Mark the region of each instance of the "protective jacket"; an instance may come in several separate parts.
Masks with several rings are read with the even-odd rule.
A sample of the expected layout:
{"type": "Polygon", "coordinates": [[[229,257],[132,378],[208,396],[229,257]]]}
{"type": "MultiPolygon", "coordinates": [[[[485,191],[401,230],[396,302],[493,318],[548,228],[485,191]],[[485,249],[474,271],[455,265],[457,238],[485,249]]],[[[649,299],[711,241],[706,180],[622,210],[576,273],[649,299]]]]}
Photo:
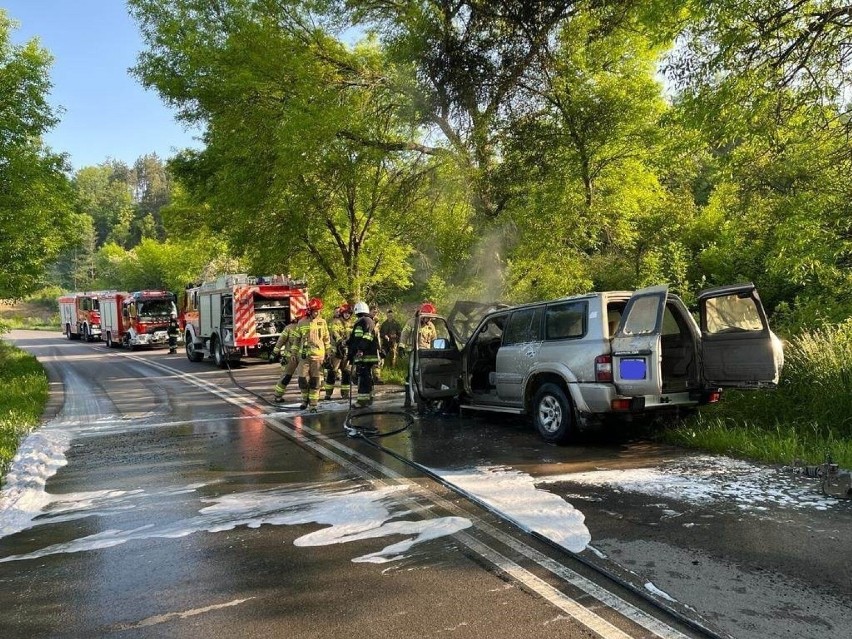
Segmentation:
{"type": "Polygon", "coordinates": [[[315,319],[308,316],[298,322],[296,329],[298,343],[297,352],[299,357],[303,359],[309,358],[323,360],[330,348],[330,338],[328,328],[324,319],[318,316],[315,319]]]}
{"type": "Polygon", "coordinates": [[[375,323],[369,315],[363,315],[358,317],[353,327],[352,332],[349,338],[348,345],[350,360],[355,363],[376,363],[380,360],[378,354],[379,350],[378,335],[376,329],[375,323]]]}
{"type": "Polygon", "coordinates": [[[286,359],[290,354],[295,354],[298,347],[298,336],[296,331],[297,321],[286,325],[280,334],[273,349],[273,355],[277,356],[281,355],[282,359],[286,359]]]}
{"type": "Polygon", "coordinates": [[[330,323],[329,329],[331,345],[335,356],[341,359],[345,359],[349,336],[351,331],[351,323],[342,317],[334,317],[330,323]]]}

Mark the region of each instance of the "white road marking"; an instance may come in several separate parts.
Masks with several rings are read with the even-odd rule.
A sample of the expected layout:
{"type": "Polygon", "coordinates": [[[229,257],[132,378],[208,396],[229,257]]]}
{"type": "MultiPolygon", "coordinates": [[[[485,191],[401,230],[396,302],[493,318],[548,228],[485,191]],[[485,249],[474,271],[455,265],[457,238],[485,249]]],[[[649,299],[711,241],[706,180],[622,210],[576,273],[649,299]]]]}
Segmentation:
{"type": "Polygon", "coordinates": [[[121,626],[119,630],[125,630],[143,628],[167,622],[176,619],[184,619],[194,616],[221,609],[235,606],[255,598],[256,597],[249,597],[247,598],[234,600],[226,603],[210,605],[205,607],[153,616],[140,621],[134,624],[121,626]]]}

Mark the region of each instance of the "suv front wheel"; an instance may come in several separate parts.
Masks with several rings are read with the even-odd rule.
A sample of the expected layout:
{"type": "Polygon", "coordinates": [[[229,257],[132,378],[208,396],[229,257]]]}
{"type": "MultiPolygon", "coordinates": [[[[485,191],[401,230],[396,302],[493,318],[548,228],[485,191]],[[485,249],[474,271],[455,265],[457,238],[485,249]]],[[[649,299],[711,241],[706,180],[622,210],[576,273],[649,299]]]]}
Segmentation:
{"type": "Polygon", "coordinates": [[[561,387],[554,383],[545,383],[536,391],[531,407],[534,426],[544,440],[553,443],[567,443],[573,434],[574,428],[573,409],[570,401],[561,387]]]}

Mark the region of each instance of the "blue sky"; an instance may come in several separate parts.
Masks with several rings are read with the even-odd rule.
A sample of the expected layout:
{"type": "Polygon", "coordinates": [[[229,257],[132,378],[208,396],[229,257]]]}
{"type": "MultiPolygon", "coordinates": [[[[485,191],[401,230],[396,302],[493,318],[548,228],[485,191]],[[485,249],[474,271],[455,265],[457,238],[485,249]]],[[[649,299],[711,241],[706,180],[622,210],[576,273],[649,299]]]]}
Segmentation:
{"type": "Polygon", "coordinates": [[[200,145],[194,138],[200,134],[198,130],[187,131],[156,93],[145,89],[127,73],[143,45],[136,25],[122,0],[1,0],[0,6],[19,25],[12,37],[17,44],[35,37],[53,56],[51,105],[62,108],[61,122],[45,136],[46,143],[56,151],[68,153],[74,169],[97,164],[112,158],[132,164],[138,156],[154,152],[164,159],[173,155],[176,149],[200,145]]]}

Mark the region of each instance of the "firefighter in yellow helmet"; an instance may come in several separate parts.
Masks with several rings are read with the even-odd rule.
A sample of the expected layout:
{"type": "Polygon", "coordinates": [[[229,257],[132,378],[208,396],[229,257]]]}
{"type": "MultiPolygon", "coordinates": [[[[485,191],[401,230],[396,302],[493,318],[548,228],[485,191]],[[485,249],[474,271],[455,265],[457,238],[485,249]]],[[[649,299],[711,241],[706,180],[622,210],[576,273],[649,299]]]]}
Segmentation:
{"type": "Polygon", "coordinates": [[[379,339],[374,320],[370,315],[370,310],[366,302],[358,302],[353,309],[357,317],[349,341],[350,361],[355,365],[358,384],[356,403],[359,407],[369,406],[373,401],[373,369],[379,361],[379,339]]]}
{"type": "Polygon", "coordinates": [[[309,407],[311,412],[316,412],[319,399],[320,387],[322,379],[322,365],[330,349],[330,339],[327,324],[320,314],[323,304],[322,300],[318,298],[310,298],[308,305],[308,314],[295,326],[298,338],[298,351],[300,359],[298,366],[298,378],[299,386],[302,392],[302,403],[300,408],[304,409],[309,407]]]}
{"type": "Polygon", "coordinates": [[[282,374],[274,389],[274,402],[279,403],[284,402],[284,395],[286,388],[297,368],[299,360],[298,349],[300,345],[296,328],[299,321],[306,315],[306,309],[299,309],[293,316],[290,323],[284,327],[273,349],[273,358],[280,358],[282,374]]]}

